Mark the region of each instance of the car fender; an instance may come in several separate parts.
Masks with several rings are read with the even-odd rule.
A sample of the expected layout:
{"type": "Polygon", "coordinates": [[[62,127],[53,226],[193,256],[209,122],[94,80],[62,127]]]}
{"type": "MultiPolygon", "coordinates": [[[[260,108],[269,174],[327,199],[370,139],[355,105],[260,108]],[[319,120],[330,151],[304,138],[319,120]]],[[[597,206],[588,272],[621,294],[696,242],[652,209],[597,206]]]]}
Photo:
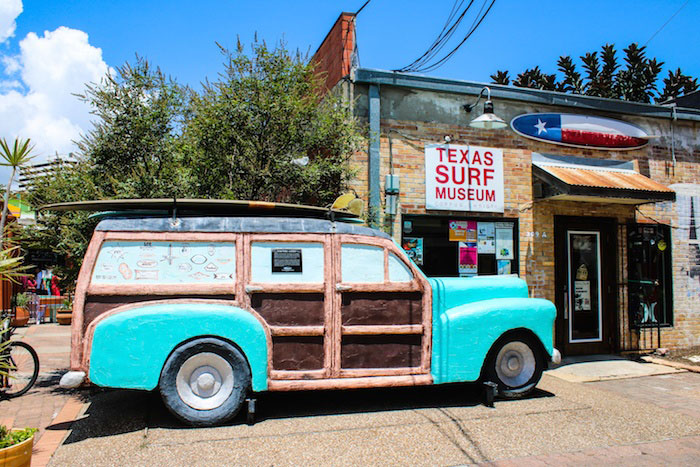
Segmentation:
{"type": "Polygon", "coordinates": [[[200,336],[218,337],[237,345],[248,360],[251,372],[253,391],[262,391],[267,389],[268,344],[265,329],[255,314],[239,307],[221,304],[188,303],[184,304],[153,304],[132,308],[113,314],[99,321],[94,328],[89,356],[89,380],[98,386],[151,390],[157,387],[163,366],[170,353],[181,343],[200,336]]]}
{"type": "Polygon", "coordinates": [[[475,381],[479,379],[484,362],[491,347],[504,334],[513,330],[525,330],[533,333],[539,340],[548,356],[553,354],[553,323],[556,313],[554,305],[549,300],[517,297],[519,298],[498,298],[479,301],[451,308],[437,315],[438,324],[434,322],[432,372],[435,383],[444,383],[470,381],[475,381]]]}

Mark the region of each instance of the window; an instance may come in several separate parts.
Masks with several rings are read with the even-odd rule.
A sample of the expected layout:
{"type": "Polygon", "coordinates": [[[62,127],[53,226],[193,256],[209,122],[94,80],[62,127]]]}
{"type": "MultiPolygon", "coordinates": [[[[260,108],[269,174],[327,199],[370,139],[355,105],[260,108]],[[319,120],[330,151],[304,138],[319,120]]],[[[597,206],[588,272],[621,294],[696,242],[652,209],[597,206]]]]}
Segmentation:
{"type": "Polygon", "coordinates": [[[392,282],[409,282],[413,279],[413,275],[409,268],[394,254],[390,253],[388,258],[389,274],[389,280],[392,282]]]}
{"type": "Polygon", "coordinates": [[[384,248],[375,246],[358,244],[343,244],[341,248],[341,268],[342,282],[359,283],[380,283],[384,282],[384,248]]]}
{"type": "Polygon", "coordinates": [[[252,282],[267,283],[324,283],[324,245],[320,243],[314,243],[266,242],[253,242],[251,248],[251,268],[252,282]]]}
{"type": "Polygon", "coordinates": [[[508,274],[519,274],[519,246],[518,237],[519,233],[517,219],[486,217],[466,217],[415,215],[403,215],[402,220],[402,247],[406,253],[427,276],[439,277],[508,274]]]}
{"type": "Polygon", "coordinates": [[[92,275],[92,284],[169,284],[192,283],[235,283],[236,266],[235,243],[217,242],[212,243],[192,242],[106,241],[101,248],[92,275]]]}
{"type": "Polygon", "coordinates": [[[669,326],[673,325],[671,270],[671,246],[670,229],[667,225],[651,224],[629,224],[627,245],[628,253],[628,297],[630,325],[636,328],[644,327],[669,326]]]}

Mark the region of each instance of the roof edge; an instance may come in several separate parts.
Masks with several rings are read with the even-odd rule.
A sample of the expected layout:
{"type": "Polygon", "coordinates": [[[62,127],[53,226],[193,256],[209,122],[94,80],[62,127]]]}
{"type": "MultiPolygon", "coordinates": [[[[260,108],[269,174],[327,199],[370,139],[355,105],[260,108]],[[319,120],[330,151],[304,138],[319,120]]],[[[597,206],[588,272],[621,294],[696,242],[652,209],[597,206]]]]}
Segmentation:
{"type": "Polygon", "coordinates": [[[450,79],[367,68],[360,68],[356,70],[354,83],[362,83],[415,88],[419,89],[477,96],[486,85],[490,88],[492,99],[505,99],[540,104],[553,105],[573,108],[594,110],[649,117],[665,118],[670,120],[674,118],[674,107],[676,119],[694,121],[700,121],[700,110],[661,105],[640,103],[551,91],[461,80],[450,79]]]}

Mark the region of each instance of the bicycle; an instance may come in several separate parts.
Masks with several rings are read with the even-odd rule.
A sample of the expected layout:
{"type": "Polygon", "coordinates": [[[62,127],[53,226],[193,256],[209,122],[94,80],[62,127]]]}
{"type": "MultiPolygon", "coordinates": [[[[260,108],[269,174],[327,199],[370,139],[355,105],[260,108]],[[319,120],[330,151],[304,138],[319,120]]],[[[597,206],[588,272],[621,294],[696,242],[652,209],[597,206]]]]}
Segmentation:
{"type": "Polygon", "coordinates": [[[34,385],[37,380],[39,372],[39,359],[35,350],[28,343],[11,339],[15,329],[11,324],[11,314],[3,313],[0,319],[0,399],[7,399],[23,395],[34,385]]]}

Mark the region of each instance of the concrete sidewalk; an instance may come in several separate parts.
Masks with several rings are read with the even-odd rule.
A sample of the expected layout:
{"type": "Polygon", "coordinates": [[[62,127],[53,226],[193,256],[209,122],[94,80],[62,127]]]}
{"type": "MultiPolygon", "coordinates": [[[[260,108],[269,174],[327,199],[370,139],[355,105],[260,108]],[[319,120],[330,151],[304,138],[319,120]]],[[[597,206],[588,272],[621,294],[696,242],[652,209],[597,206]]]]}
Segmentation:
{"type": "Polygon", "coordinates": [[[583,383],[610,380],[679,373],[683,372],[684,370],[660,364],[635,361],[616,355],[592,355],[588,356],[565,357],[560,364],[545,373],[570,382],[578,382],[583,383]]]}

